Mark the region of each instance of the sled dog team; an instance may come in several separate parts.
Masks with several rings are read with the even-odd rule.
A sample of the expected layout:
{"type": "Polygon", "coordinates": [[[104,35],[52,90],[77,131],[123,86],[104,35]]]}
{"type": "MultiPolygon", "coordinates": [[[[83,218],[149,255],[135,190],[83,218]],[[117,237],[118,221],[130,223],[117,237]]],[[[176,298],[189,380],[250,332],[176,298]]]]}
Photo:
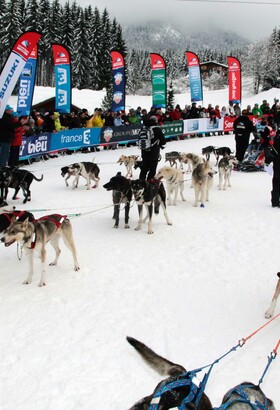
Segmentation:
{"type": "MultiPolygon", "coordinates": [[[[215,149],[214,147],[207,147],[201,151],[205,158],[191,153],[179,153],[175,152],[167,153],[165,159],[170,165],[161,168],[154,179],[150,181],[134,180],[127,179],[133,175],[133,169],[142,166],[138,156],[121,156],[118,161],[120,165],[124,164],[127,171],[126,178],[119,172],[104,185],[105,190],[112,191],[113,197],[115,228],[119,226],[120,205],[125,203],[125,228],[129,228],[129,214],[130,204],[133,197],[138,206],[139,218],[136,230],[140,230],[144,222],[148,221],[148,234],[153,233],[152,217],[153,212],[158,213],[161,205],[168,225],[172,225],[166,210],[166,192],[161,180],[164,179],[166,185],[168,205],[176,205],[178,193],[184,202],[184,180],[183,165],[188,164],[188,171],[192,172],[192,184],[195,194],[194,206],[198,206],[199,201],[203,207],[205,202],[209,200],[209,191],[213,183],[213,175],[217,173],[210,164],[209,160],[211,152],[215,155],[218,167],[219,177],[219,189],[225,190],[230,184],[231,171],[237,161],[228,148],[215,149]],[[144,206],[148,214],[143,219],[143,210],[144,206]],[[177,160],[181,169],[177,169],[177,160]]],[[[29,260],[29,272],[24,284],[30,284],[33,276],[33,255],[35,250],[39,252],[41,260],[41,275],[39,286],[44,286],[46,282],[46,246],[49,241],[55,251],[55,259],[49,266],[56,265],[60,255],[59,240],[61,236],[73,256],[75,272],[80,270],[70,221],[66,215],[54,214],[45,216],[36,221],[32,214],[26,211],[18,211],[13,207],[9,206],[5,200],[10,186],[15,189],[13,200],[21,187],[24,194],[24,203],[31,200],[30,186],[33,180],[42,181],[43,175],[40,180],[27,171],[10,174],[6,168],[1,174],[0,227],[1,240],[7,247],[17,241],[27,252],[29,260]]],[[[184,367],[173,363],[157,354],[145,345],[135,339],[128,337],[128,341],[138,352],[146,362],[162,375],[169,377],[160,383],[152,394],[142,399],[133,406],[131,410],[149,409],[152,404],[157,403],[159,410],[165,410],[179,407],[185,398],[191,393],[192,383],[185,385],[180,389],[170,390],[166,389],[155,401],[155,392],[161,389],[162,385],[175,381],[187,372],[184,367]]],[[[245,382],[235,387],[223,397],[221,409],[229,407],[238,410],[246,410],[252,408],[274,410],[274,406],[271,400],[267,398],[259,386],[245,382]]],[[[61,172],[67,187],[69,177],[74,176],[72,187],[77,189],[80,177],[86,178],[86,187],[90,190],[90,181],[93,180],[95,184],[93,188],[98,187],[99,179],[99,168],[96,164],[89,162],[80,162],[62,168],[61,172]]],[[[266,318],[272,318],[280,292],[280,272],[279,277],[271,303],[265,314],[266,318]]],[[[203,410],[213,409],[208,396],[203,392],[200,400],[198,409],[203,410]]],[[[188,408],[194,408],[195,396],[188,408]]]]}

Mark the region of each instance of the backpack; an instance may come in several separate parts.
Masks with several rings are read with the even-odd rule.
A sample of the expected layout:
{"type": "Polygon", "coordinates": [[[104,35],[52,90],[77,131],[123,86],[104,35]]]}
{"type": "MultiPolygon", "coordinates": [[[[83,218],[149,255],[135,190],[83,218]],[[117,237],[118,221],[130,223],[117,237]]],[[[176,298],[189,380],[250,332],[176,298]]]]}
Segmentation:
{"type": "Polygon", "coordinates": [[[157,140],[153,142],[152,141],[154,137],[154,132],[152,128],[153,127],[149,127],[143,126],[143,127],[140,131],[138,139],[138,147],[142,150],[149,151],[151,148],[153,146],[159,142],[158,140],[157,140]]]}

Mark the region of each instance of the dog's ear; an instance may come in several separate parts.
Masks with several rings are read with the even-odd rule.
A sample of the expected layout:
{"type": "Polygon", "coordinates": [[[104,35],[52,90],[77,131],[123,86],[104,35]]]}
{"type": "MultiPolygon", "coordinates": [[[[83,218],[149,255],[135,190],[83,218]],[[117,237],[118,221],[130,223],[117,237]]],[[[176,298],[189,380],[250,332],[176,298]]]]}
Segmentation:
{"type": "Polygon", "coordinates": [[[121,172],[117,172],[116,176],[121,176],[122,175],[121,172]]]}
{"type": "Polygon", "coordinates": [[[25,229],[28,225],[29,221],[29,217],[27,217],[22,223],[22,224],[25,229]]]}

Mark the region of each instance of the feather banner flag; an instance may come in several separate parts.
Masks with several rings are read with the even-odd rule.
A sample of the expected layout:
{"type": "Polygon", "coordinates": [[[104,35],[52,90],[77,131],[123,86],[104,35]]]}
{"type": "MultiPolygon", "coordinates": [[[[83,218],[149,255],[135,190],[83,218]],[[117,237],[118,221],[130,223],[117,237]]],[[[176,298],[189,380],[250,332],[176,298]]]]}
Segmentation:
{"type": "Polygon", "coordinates": [[[55,111],[62,113],[71,113],[71,103],[72,97],[71,90],[71,62],[70,55],[69,51],[65,47],[60,44],[53,44],[52,46],[54,63],[55,69],[55,91],[56,89],[55,98],[55,111]]]}
{"type": "Polygon", "coordinates": [[[238,59],[230,56],[227,57],[228,63],[228,74],[229,96],[229,102],[232,103],[241,103],[241,65],[238,59]]]}
{"type": "Polygon", "coordinates": [[[38,50],[37,44],[32,51],[21,73],[19,83],[18,98],[17,103],[17,107],[16,111],[18,112],[19,116],[29,116],[31,110],[34,91],[37,64],[38,50]]]}
{"type": "Polygon", "coordinates": [[[0,76],[0,118],[2,118],[5,108],[10,97],[14,89],[20,75],[24,67],[26,62],[40,39],[42,35],[36,31],[27,31],[19,37],[15,43],[9,56],[4,66],[0,76]]]}
{"type": "Polygon", "coordinates": [[[191,98],[191,102],[194,102],[203,101],[202,81],[201,76],[199,59],[198,57],[195,53],[187,51],[186,53],[186,57],[189,74],[190,88],[191,98]]]}
{"type": "Polygon", "coordinates": [[[167,95],[166,74],[166,65],[163,57],[158,54],[150,53],[150,58],[152,74],[152,106],[159,108],[166,108],[167,95]]]}
{"type": "Polygon", "coordinates": [[[112,108],[113,112],[121,111],[125,110],[125,65],[124,56],[119,51],[113,50],[111,52],[112,69],[113,85],[112,108]]]}

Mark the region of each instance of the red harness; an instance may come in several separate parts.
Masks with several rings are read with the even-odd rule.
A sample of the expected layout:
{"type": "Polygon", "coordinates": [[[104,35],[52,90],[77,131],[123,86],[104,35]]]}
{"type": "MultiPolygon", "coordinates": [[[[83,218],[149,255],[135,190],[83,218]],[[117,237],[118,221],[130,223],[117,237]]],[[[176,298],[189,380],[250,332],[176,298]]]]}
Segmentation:
{"type": "MultiPolygon", "coordinates": [[[[6,217],[10,224],[12,222],[12,218],[15,217],[17,221],[18,219],[26,213],[29,211],[15,211],[8,213],[1,214],[4,215],[6,217]]],[[[31,220],[34,221],[34,219],[31,220]]]]}
{"type": "MultiPolygon", "coordinates": [[[[51,215],[47,215],[42,217],[37,220],[35,220],[35,222],[38,221],[48,220],[52,222],[56,225],[57,230],[59,229],[63,222],[67,217],[67,215],[53,214],[51,215]],[[54,217],[58,217],[60,219],[58,220],[54,219],[54,217]]],[[[34,249],[35,248],[36,240],[36,232],[34,232],[31,238],[32,239],[31,242],[30,249],[34,249]]]]}

